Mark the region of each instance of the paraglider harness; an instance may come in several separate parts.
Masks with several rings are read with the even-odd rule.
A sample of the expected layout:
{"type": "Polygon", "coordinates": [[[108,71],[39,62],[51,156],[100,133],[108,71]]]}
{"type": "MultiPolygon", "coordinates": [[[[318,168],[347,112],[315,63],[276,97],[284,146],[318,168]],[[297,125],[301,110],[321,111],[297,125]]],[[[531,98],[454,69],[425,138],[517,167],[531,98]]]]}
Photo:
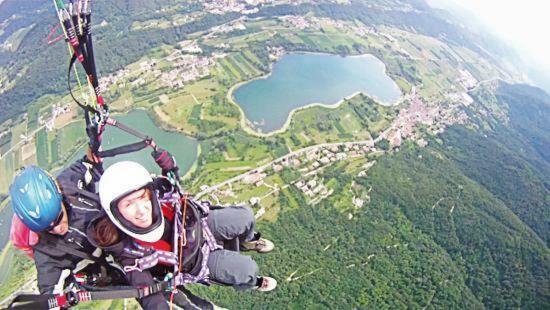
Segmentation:
{"type": "Polygon", "coordinates": [[[207,224],[206,217],[211,207],[205,202],[198,202],[186,196],[181,197],[177,193],[173,192],[164,195],[160,200],[161,204],[173,206],[173,244],[172,251],[168,251],[156,249],[150,246],[146,247],[134,241],[134,248],[124,248],[126,253],[136,257],[133,265],[124,267],[124,272],[141,271],[154,267],[158,264],[168,265],[174,267],[174,273],[169,277],[173,287],[193,283],[210,284],[209,275],[209,269],[207,266],[208,258],[211,251],[224,248],[216,242],[216,240],[207,224]],[[203,256],[199,264],[194,266],[193,270],[184,270],[184,267],[197,261],[198,256],[203,256]],[[184,254],[184,249],[188,251],[184,254]]]}
{"type": "MultiPolygon", "coordinates": [[[[81,302],[100,300],[134,298],[138,299],[161,292],[175,292],[178,286],[193,283],[210,284],[207,262],[210,252],[222,248],[216,241],[206,222],[206,218],[211,206],[207,203],[197,202],[181,191],[177,171],[169,171],[166,176],[175,189],[158,198],[161,202],[171,204],[174,210],[172,252],[159,250],[137,244],[134,249],[125,249],[136,257],[134,265],[124,267],[125,272],[146,270],[160,264],[173,266],[173,273],[168,275],[164,280],[150,286],[142,287],[121,286],[111,287],[100,287],[90,286],[88,282],[74,281],[60,294],[41,294],[21,294],[14,298],[9,306],[11,308],[44,308],[48,309],[72,307],[81,302]],[[191,271],[184,271],[184,266],[199,255],[203,255],[199,265],[191,271]],[[194,235],[199,237],[192,246],[186,236],[189,230],[195,230],[194,235]],[[184,257],[184,250],[187,246],[188,251],[184,257]]],[[[62,0],[53,0],[63,33],[59,38],[64,37],[68,45],[71,57],[67,77],[69,92],[76,104],[84,110],[87,134],[90,138],[90,146],[94,155],[103,158],[134,152],[150,147],[157,151],[157,147],[152,138],[111,118],[101,93],[96,72],[91,31],[91,0],[70,0],[67,7],[62,0]],[[136,143],[125,145],[104,151],[100,150],[101,141],[106,125],[114,126],[142,140],[136,143]],[[71,88],[71,73],[77,60],[85,70],[87,81],[93,96],[89,96],[84,93],[77,74],[74,75],[86,100],[84,104],[75,98],[71,88]]],[[[67,252],[79,257],[96,261],[99,260],[83,252],[75,254],[77,250],[66,248],[67,252]]],[[[238,250],[238,239],[225,243],[228,249],[238,250]]],[[[52,36],[54,29],[47,39],[52,36]]]]}

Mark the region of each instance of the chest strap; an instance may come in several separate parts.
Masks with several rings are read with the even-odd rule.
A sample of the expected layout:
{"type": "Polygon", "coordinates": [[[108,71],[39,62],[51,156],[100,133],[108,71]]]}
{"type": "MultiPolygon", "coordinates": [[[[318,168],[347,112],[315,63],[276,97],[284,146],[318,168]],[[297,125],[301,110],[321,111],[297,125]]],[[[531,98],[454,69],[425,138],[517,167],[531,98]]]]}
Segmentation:
{"type": "Polygon", "coordinates": [[[217,242],[207,224],[206,218],[201,219],[205,241],[201,249],[202,255],[201,268],[198,274],[194,276],[188,273],[179,273],[174,279],[174,285],[176,286],[188,284],[193,283],[202,283],[209,284],[209,279],[210,271],[207,265],[210,252],[223,248],[217,242]]]}
{"type": "Polygon", "coordinates": [[[124,272],[138,271],[140,272],[144,270],[149,269],[155,266],[160,263],[164,265],[168,265],[172,266],[178,264],[177,256],[172,252],[164,251],[160,250],[156,250],[152,248],[146,248],[142,246],[137,243],[133,243],[136,249],[125,248],[124,251],[127,253],[137,257],[134,264],[129,266],[124,266],[124,272]]]}
{"type": "MultiPolygon", "coordinates": [[[[133,265],[123,267],[125,272],[138,271],[140,272],[153,267],[160,263],[166,265],[177,266],[178,259],[175,253],[166,251],[156,250],[152,248],[146,248],[134,242],[135,249],[126,248],[123,250],[127,253],[137,257],[133,265]]],[[[173,279],[175,286],[193,283],[208,283],[208,277],[210,273],[207,263],[210,252],[223,248],[216,242],[216,240],[208,226],[206,218],[201,219],[202,230],[205,240],[201,248],[202,257],[201,268],[198,274],[194,276],[188,273],[180,273],[173,279]]]]}

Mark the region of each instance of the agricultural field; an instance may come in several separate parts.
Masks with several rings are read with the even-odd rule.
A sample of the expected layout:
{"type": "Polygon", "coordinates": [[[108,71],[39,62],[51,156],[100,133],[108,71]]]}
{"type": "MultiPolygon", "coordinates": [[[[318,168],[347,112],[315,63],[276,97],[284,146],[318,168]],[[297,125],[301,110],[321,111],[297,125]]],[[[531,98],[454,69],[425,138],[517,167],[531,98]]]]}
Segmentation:
{"type": "Polygon", "coordinates": [[[87,141],[84,129],[85,127],[83,121],[77,121],[69,124],[58,132],[59,138],[58,151],[58,155],[60,159],[64,161],[73,155],[75,151],[79,148],[87,141]]]}
{"type": "Polygon", "coordinates": [[[7,164],[8,158],[10,155],[6,156],[8,157],[3,157],[0,161],[0,175],[2,176],[0,179],[0,194],[7,194],[13,175],[13,170],[10,170],[11,167],[8,167],[7,164]]]}
{"type": "Polygon", "coordinates": [[[11,36],[6,39],[4,43],[0,45],[0,50],[8,51],[9,52],[13,52],[17,51],[22,41],[29,32],[34,28],[35,24],[32,24],[32,25],[19,29],[12,34],[11,36]]]}
{"type": "Polygon", "coordinates": [[[11,146],[12,146],[16,145],[24,139],[21,138],[27,134],[27,124],[26,122],[22,122],[12,127],[12,133],[11,146]]]}
{"type": "Polygon", "coordinates": [[[27,255],[13,247],[11,243],[8,243],[0,253],[0,268],[4,271],[0,275],[0,286],[3,288],[0,292],[0,300],[2,300],[14,292],[30,279],[36,274],[35,268],[31,268],[34,264],[32,260],[27,255]]]}
{"type": "Polygon", "coordinates": [[[293,116],[288,130],[281,135],[293,149],[302,148],[306,146],[329,142],[346,141],[355,141],[368,140],[372,136],[376,136],[390,124],[390,121],[396,114],[397,107],[386,107],[379,104],[367,97],[360,95],[345,101],[337,108],[317,107],[313,107],[297,111],[293,116]]]}

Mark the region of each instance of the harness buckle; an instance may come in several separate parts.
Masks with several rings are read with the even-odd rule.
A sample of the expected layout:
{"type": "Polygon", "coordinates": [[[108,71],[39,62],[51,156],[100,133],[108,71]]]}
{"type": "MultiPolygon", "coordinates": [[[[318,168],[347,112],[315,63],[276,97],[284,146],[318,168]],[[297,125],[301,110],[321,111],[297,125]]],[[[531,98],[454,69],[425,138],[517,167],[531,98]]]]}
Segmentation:
{"type": "Polygon", "coordinates": [[[65,296],[67,304],[71,307],[76,306],[79,302],[78,296],[77,292],[73,291],[70,291],[65,294],[65,296]]]}
{"type": "Polygon", "coordinates": [[[125,272],[129,272],[136,271],[142,272],[143,271],[140,267],[139,269],[139,259],[135,259],[134,265],[124,266],[124,268],[123,268],[125,272]]]}

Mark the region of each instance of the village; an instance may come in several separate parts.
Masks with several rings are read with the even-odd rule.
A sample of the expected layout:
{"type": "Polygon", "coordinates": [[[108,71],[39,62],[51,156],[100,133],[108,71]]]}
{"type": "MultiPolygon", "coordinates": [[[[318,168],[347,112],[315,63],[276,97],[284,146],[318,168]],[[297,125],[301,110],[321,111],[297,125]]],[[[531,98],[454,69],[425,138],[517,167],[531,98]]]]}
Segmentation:
{"type": "MultiPolygon", "coordinates": [[[[214,186],[203,185],[197,197],[205,195],[214,203],[219,203],[223,201],[228,201],[228,198],[236,198],[241,195],[233,189],[239,187],[250,189],[264,186],[272,189],[261,197],[253,196],[247,201],[236,202],[242,204],[259,205],[263,199],[289,186],[294,186],[307,197],[309,204],[316,204],[333,193],[332,189],[326,184],[322,173],[324,169],[336,163],[350,159],[363,157],[368,154],[377,153],[384,153],[375,148],[375,141],[371,139],[366,141],[335,143],[317,145],[292,152],[265,165],[214,186]],[[281,186],[276,183],[270,184],[269,177],[283,171],[285,168],[299,172],[300,177],[289,184],[281,186]]],[[[359,171],[358,177],[365,177],[369,168],[373,166],[375,161],[364,163],[363,170],[359,171]]],[[[357,208],[363,207],[364,199],[353,197],[352,204],[357,208]]],[[[258,218],[265,212],[265,208],[260,208],[257,214],[258,218]]]]}
{"type": "Polygon", "coordinates": [[[417,94],[413,88],[413,93],[409,96],[410,102],[409,106],[401,109],[398,115],[389,128],[380,135],[380,138],[388,140],[391,147],[398,147],[402,144],[404,140],[409,138],[416,142],[419,146],[424,147],[427,145],[427,141],[423,138],[423,133],[419,129],[422,125],[430,135],[434,135],[442,133],[445,128],[453,124],[464,124],[468,118],[466,114],[458,108],[461,106],[461,101],[445,105],[441,104],[425,104],[417,94]]]}
{"type": "MultiPolygon", "coordinates": [[[[360,178],[366,177],[370,168],[375,165],[376,160],[370,158],[389,152],[398,152],[404,140],[409,139],[421,147],[427,146],[426,135],[436,135],[442,133],[446,127],[455,124],[465,124],[469,118],[460,107],[465,103],[457,102],[445,104],[437,103],[424,103],[414,88],[404,98],[408,103],[399,113],[388,128],[381,133],[376,139],[333,143],[324,143],[293,151],[268,163],[215,185],[202,185],[198,197],[204,197],[214,203],[244,196],[244,191],[254,191],[254,188],[267,187],[271,189],[262,196],[252,196],[246,201],[238,201],[234,203],[243,203],[259,206],[256,217],[260,217],[267,211],[262,204],[262,200],[290,186],[294,186],[305,196],[309,204],[313,205],[330,196],[334,192],[323,178],[323,170],[336,163],[361,158],[365,161],[356,177],[360,178]],[[269,183],[272,176],[282,173],[285,168],[299,173],[299,177],[291,182],[285,184],[269,183]],[[385,140],[389,142],[389,148],[385,149],[378,144],[385,140]],[[426,127],[425,131],[419,130],[426,127]]],[[[362,207],[371,200],[369,194],[372,187],[364,197],[353,196],[349,201],[349,205],[356,209],[362,207]]]]}
{"type": "Polygon", "coordinates": [[[209,0],[202,2],[204,8],[208,13],[222,15],[231,12],[235,12],[247,15],[256,13],[259,11],[258,6],[266,4],[273,5],[291,4],[296,5],[302,3],[312,2],[311,1],[301,0],[233,0],[209,0]]]}
{"type": "Polygon", "coordinates": [[[202,52],[196,41],[186,40],[178,43],[179,48],[175,50],[170,54],[165,57],[158,59],[152,59],[141,61],[138,68],[132,70],[125,68],[101,78],[99,82],[100,88],[104,91],[109,89],[112,84],[122,88],[127,86],[136,87],[158,80],[161,86],[175,88],[181,88],[186,84],[207,76],[210,74],[210,67],[215,64],[215,55],[208,57],[195,55],[202,52]],[[159,68],[164,64],[164,69],[159,68]],[[169,66],[166,68],[166,62],[169,66]]]}

